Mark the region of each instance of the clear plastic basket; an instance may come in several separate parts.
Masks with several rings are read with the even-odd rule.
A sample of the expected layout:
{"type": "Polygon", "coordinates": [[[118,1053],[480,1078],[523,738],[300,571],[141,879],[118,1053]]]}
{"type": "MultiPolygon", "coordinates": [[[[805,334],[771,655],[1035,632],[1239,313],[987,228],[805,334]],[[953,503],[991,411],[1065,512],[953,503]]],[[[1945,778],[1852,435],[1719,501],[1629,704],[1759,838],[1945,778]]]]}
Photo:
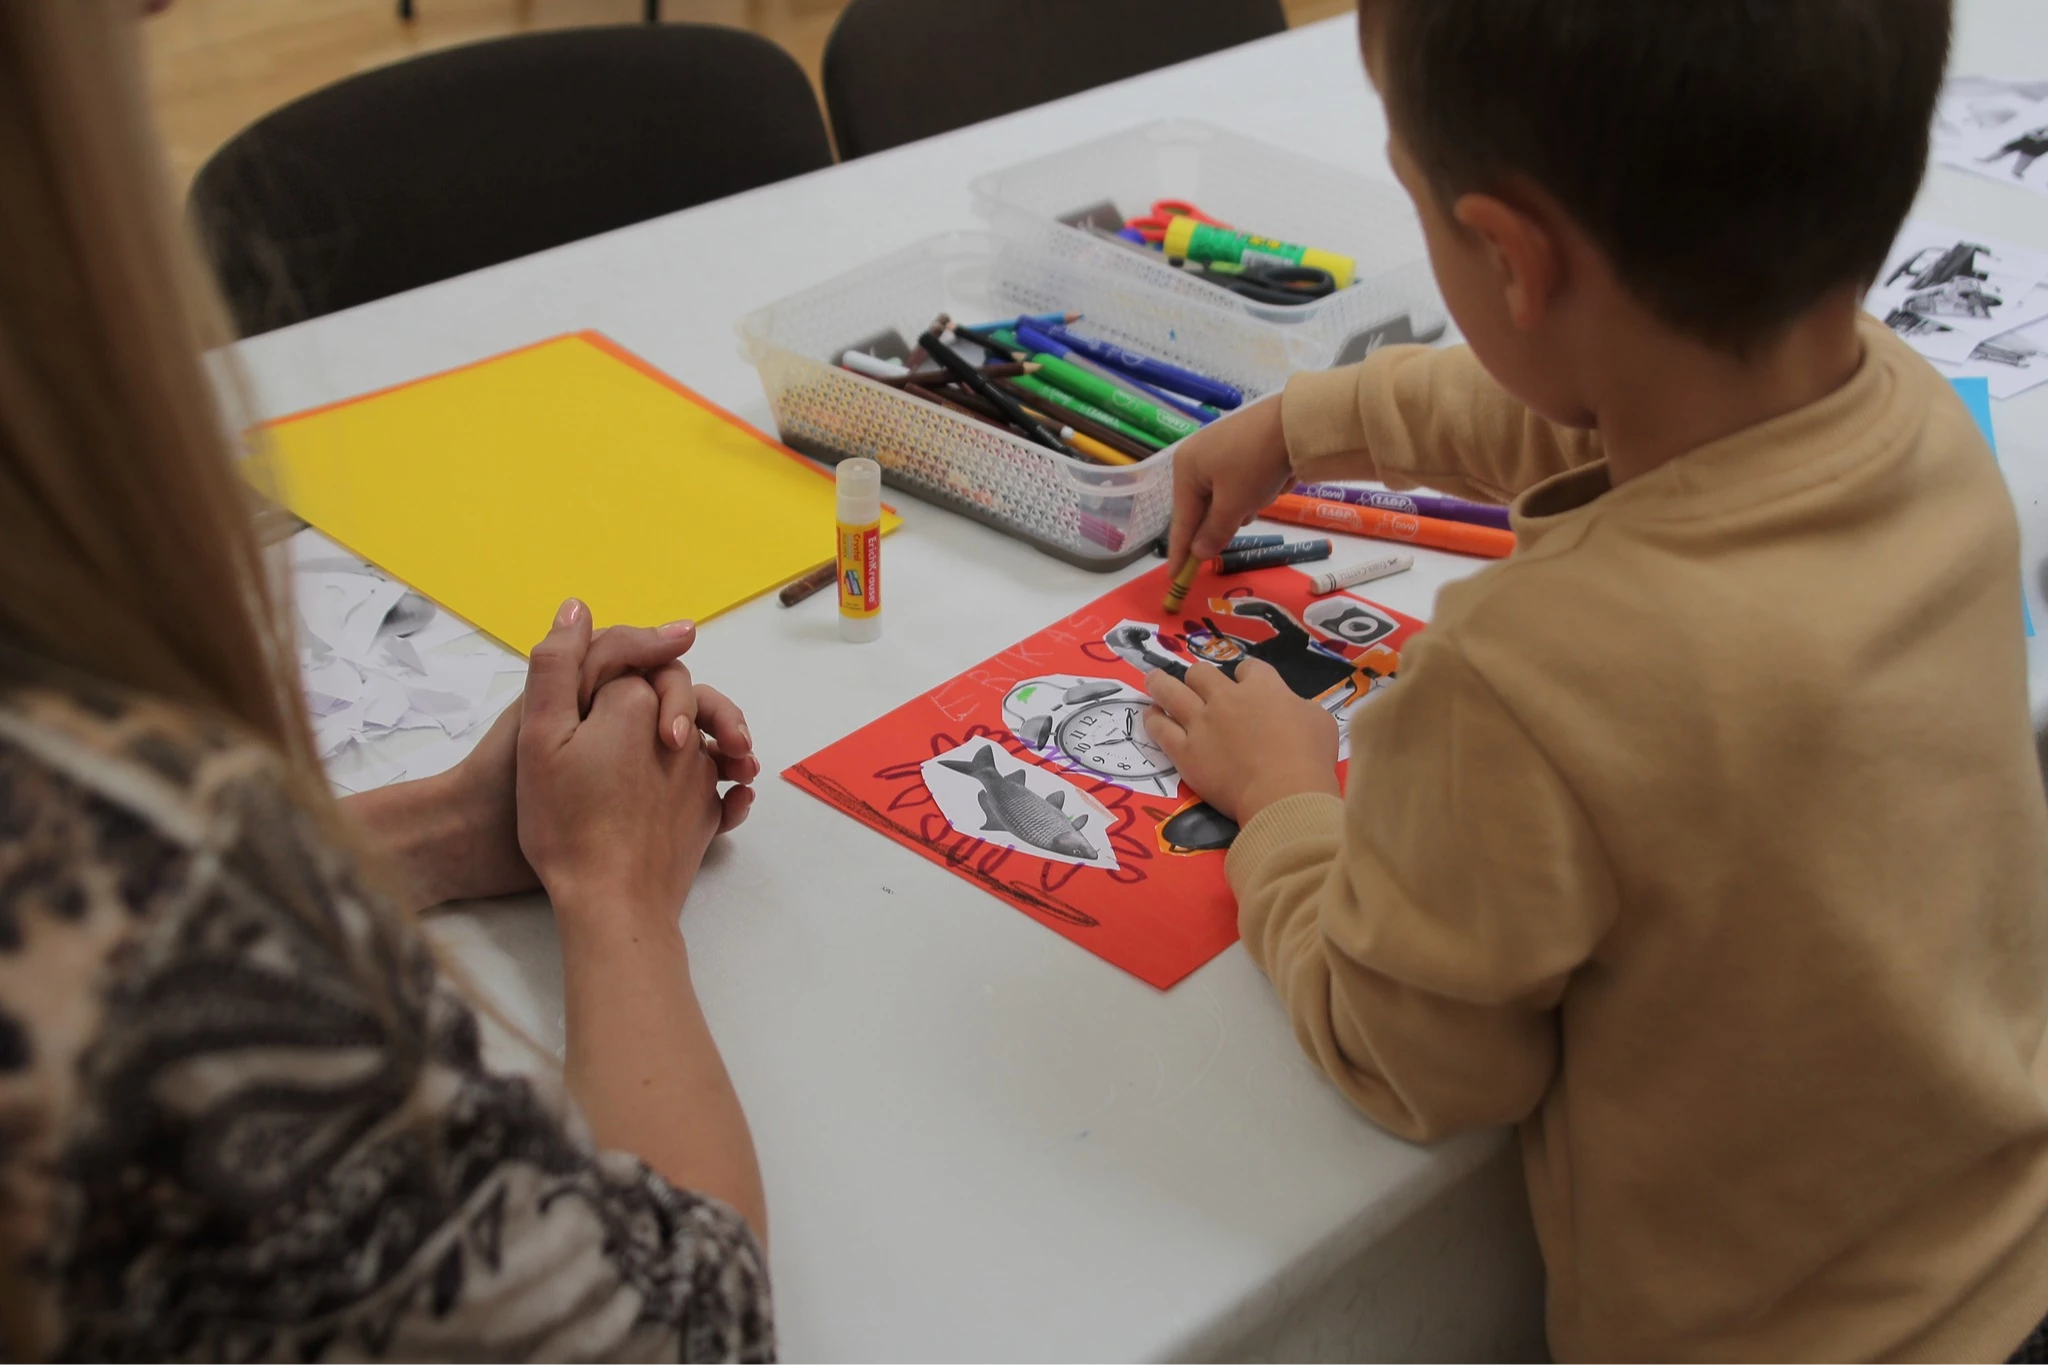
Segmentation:
{"type": "MultiPolygon", "coordinates": [[[[973,516],[1079,566],[1106,571],[1137,559],[1167,528],[1171,510],[1171,449],[1132,466],[1106,467],[1068,457],[837,367],[842,351],[890,331],[909,345],[940,311],[968,324],[1026,313],[1079,310],[1086,317],[1074,330],[1135,348],[1240,388],[1249,398],[1276,390],[1302,364],[1295,333],[1246,319],[1202,290],[1195,294],[1159,289],[1144,275],[988,232],[955,232],[934,237],[748,315],[737,324],[745,357],[756,366],[782,438],[791,447],[828,462],[861,455],[879,461],[889,485],[973,516]]],[[[1388,320],[1405,316],[1419,306],[1412,289],[1371,282],[1356,287],[1388,320]]]]}
{"type": "Polygon", "coordinates": [[[1198,121],[1171,120],[1146,124],[980,177],[972,183],[976,210],[998,233],[1062,258],[1090,262],[1173,295],[1199,300],[1286,331],[1300,368],[1320,368],[1356,360],[1382,341],[1431,340],[1442,334],[1447,320],[1427,269],[1421,232],[1412,207],[1398,188],[1198,121]],[[1074,222],[1090,210],[1110,204],[1124,220],[1149,214],[1155,200],[1182,199],[1238,229],[1347,255],[1357,261],[1359,283],[1312,303],[1286,307],[1248,301],[1167,264],[1160,254],[1113,241],[1074,222]],[[1394,282],[1417,300],[1407,327],[1388,328],[1382,298],[1366,286],[1394,282]]]}

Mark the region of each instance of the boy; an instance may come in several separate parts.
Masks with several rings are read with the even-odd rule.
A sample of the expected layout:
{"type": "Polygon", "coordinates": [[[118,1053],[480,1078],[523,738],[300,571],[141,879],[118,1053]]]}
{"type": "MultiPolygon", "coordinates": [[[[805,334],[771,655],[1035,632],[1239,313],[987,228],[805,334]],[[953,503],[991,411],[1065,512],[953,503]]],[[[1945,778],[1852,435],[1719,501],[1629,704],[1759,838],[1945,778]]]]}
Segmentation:
{"type": "Polygon", "coordinates": [[[1389,348],[1353,368],[1297,377],[1283,394],[1189,440],[1178,455],[1173,560],[1208,554],[1291,479],[1368,478],[1514,502],[1515,555],[1439,595],[1432,624],[1404,653],[1402,679],[1353,725],[1350,800],[1338,796],[1333,723],[1262,668],[1150,675],[1152,731],[1196,790],[1245,826],[1227,861],[1247,949],[1273,979],[1306,1050],[1369,1116],[1412,1140],[1516,1121],[1548,1275],[1549,1340],[1559,1358],[2004,1358],[2048,1311],[2048,814],[2028,732],[2016,520],[1998,472],[1960,402],[1932,369],[1857,308],[1917,190],[1948,39],[1948,0],[1367,0],[1360,21],[1368,67],[1389,108],[1391,161],[1418,207],[1441,289],[1470,349],[1389,348]]]}

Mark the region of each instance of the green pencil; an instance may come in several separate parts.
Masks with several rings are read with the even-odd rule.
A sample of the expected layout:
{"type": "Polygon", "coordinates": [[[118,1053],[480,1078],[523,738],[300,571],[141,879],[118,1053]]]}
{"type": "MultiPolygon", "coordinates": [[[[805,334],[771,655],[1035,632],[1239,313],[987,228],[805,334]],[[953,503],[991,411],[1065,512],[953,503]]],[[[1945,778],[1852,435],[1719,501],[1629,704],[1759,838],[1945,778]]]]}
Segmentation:
{"type": "Polygon", "coordinates": [[[1007,382],[1060,408],[1080,415],[1149,450],[1157,450],[1167,443],[1131,423],[1125,419],[1043,382],[1037,376],[1027,373],[1015,376],[1007,382]]]}
{"type": "Polygon", "coordinates": [[[1040,368],[1037,379],[1119,415],[1126,421],[1167,442],[1177,441],[1202,429],[1199,422],[1179,412],[1165,409],[1049,353],[1040,352],[1030,357],[1040,368]]]}

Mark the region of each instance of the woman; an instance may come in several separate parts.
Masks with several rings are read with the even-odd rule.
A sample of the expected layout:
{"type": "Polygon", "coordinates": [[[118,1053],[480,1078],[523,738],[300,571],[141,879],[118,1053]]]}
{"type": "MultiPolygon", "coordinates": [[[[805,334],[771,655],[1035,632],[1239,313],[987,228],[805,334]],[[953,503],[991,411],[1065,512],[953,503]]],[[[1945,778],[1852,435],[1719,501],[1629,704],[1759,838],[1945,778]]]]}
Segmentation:
{"type": "Polygon", "coordinates": [[[745,817],[757,768],[741,713],[678,665],[690,627],[593,632],[588,610],[571,600],[533,653],[527,693],[455,771],[336,805],[314,758],[290,647],[199,358],[200,328],[142,110],[131,28],[137,0],[0,0],[0,1143],[0,1324],[9,1358],[763,1358],[773,1353],[760,1180],[742,1112],[692,993],[677,915],[709,840],[745,817]],[[542,885],[554,901],[564,950],[568,1047],[559,1085],[502,1076],[481,1063],[474,1010],[438,967],[409,914],[427,903],[542,885]]]}

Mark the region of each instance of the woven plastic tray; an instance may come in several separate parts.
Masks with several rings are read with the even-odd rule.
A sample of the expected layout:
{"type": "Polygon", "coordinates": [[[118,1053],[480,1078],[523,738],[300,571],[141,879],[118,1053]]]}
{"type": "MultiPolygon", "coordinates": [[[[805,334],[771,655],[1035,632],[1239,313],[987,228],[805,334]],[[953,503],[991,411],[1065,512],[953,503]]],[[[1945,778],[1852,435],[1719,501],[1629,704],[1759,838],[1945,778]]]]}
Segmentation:
{"type": "Polygon", "coordinates": [[[1060,258],[1083,261],[1177,296],[1188,297],[1284,330],[1299,367],[1316,369],[1356,360],[1382,341],[1431,340],[1443,333],[1447,319],[1428,272],[1419,224],[1404,194],[1393,186],[1195,120],[1171,120],[1146,124],[982,176],[972,183],[976,209],[998,233],[1060,258]],[[1148,215],[1155,200],[1188,200],[1208,214],[1241,229],[1350,256],[1357,262],[1359,283],[1316,302],[1286,308],[1246,300],[1167,264],[1161,255],[1112,241],[1073,222],[1089,211],[1112,205],[1123,220],[1148,215]],[[1406,326],[1389,326],[1384,306],[1388,292],[1403,292],[1415,302],[1406,326]]]}
{"type": "MultiPolygon", "coordinates": [[[[1133,466],[1105,467],[1068,457],[837,367],[842,351],[888,337],[908,346],[940,311],[966,324],[1039,311],[1082,311],[1074,330],[1132,347],[1234,385],[1251,397],[1272,392],[1302,365],[1297,333],[1254,322],[1210,297],[1161,290],[1140,275],[988,232],[958,232],[936,236],[750,314],[737,323],[744,356],[756,367],[784,442],[827,463],[861,455],[879,461],[888,485],[985,521],[1068,562],[1101,571],[1141,557],[1167,528],[1171,509],[1171,448],[1133,466]]],[[[1399,319],[1418,306],[1412,293],[1373,286],[1384,318],[1399,319]]]]}

